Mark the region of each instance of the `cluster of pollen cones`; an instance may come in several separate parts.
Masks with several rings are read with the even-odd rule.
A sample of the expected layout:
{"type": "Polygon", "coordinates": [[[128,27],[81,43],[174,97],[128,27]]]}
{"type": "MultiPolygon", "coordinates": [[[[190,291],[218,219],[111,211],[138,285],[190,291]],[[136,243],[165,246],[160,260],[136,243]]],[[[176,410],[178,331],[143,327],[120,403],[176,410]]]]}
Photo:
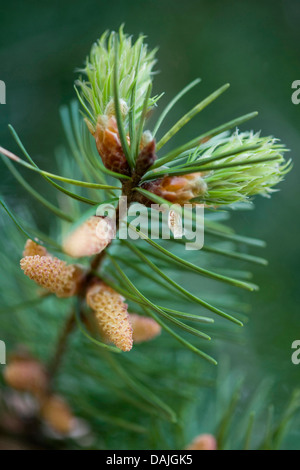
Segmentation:
{"type": "MultiPolygon", "coordinates": [[[[39,419],[57,434],[64,436],[72,435],[75,430],[80,427],[80,421],[76,418],[67,402],[59,395],[52,393],[49,387],[49,377],[45,366],[25,350],[20,350],[10,356],[8,364],[4,370],[4,379],[7,385],[17,391],[31,394],[35,399],[38,406],[38,411],[39,419]]],[[[140,320],[138,315],[130,314],[130,320],[133,327],[137,326],[135,332],[136,342],[143,341],[149,339],[147,333],[150,329],[153,335],[159,333],[158,325],[153,322],[148,318],[143,318],[140,320]]],[[[202,434],[195,437],[193,441],[186,447],[186,450],[217,450],[217,442],[214,436],[210,434],[202,434]]],[[[105,290],[104,286],[94,286],[88,295],[89,301],[93,308],[97,308],[99,301],[99,295],[105,290]]],[[[119,340],[125,345],[132,341],[128,327],[128,321],[123,322],[123,331],[127,340],[119,340]]],[[[113,296],[113,300],[108,300],[108,296],[112,292],[108,290],[105,294],[107,298],[107,302],[112,302],[115,307],[120,300],[113,296]]],[[[106,327],[102,328],[107,331],[106,327]]]]}
{"type": "MultiPolygon", "coordinates": [[[[127,305],[120,294],[100,280],[93,280],[91,284],[87,285],[85,293],[86,302],[93,313],[97,331],[106,341],[110,342],[123,351],[130,351],[134,343],[139,343],[153,339],[160,333],[161,328],[153,319],[140,315],[128,313],[127,305]]],[[[31,240],[27,240],[20,264],[24,274],[49,292],[59,297],[70,297],[79,294],[85,274],[83,267],[73,264],[69,264],[49,254],[45,248],[31,240]]],[[[98,229],[92,217],[76,230],[71,236],[72,247],[75,239],[81,234],[86,232],[91,233],[92,229],[98,229]]],[[[95,246],[93,235],[91,238],[93,246],[95,246]]]]}
{"type": "Polygon", "coordinates": [[[77,422],[68,404],[61,396],[54,394],[49,391],[49,380],[47,371],[43,364],[29,354],[22,351],[22,353],[16,353],[10,357],[9,362],[4,371],[4,377],[6,384],[19,392],[24,392],[29,393],[35,398],[38,405],[38,411],[40,419],[48,425],[54,432],[64,435],[69,434],[72,430],[76,426],[77,422]]]}

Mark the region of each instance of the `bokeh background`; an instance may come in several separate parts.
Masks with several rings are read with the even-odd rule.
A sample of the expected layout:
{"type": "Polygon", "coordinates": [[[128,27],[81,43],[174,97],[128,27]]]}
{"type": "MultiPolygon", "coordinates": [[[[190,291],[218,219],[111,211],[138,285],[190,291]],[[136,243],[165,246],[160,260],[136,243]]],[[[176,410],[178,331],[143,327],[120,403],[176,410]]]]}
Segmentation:
{"type": "MultiPolygon", "coordinates": [[[[261,286],[261,290],[249,298],[252,308],[247,333],[252,345],[252,354],[238,346],[229,348],[232,362],[251,375],[262,377],[272,374],[279,383],[277,393],[284,400],[289,391],[299,384],[300,367],[291,363],[291,343],[300,338],[299,317],[300,291],[299,287],[300,259],[299,241],[300,237],[299,196],[300,107],[291,102],[291,83],[300,78],[300,0],[247,1],[169,0],[74,0],[59,2],[9,1],[2,6],[0,20],[0,79],[5,81],[7,88],[7,105],[0,105],[0,145],[17,151],[7,127],[10,122],[19,133],[25,145],[44,168],[53,169],[53,150],[63,139],[58,110],[61,105],[69,102],[75,95],[73,84],[76,68],[81,66],[92,42],[96,40],[105,29],[116,29],[125,22],[125,31],[137,36],[141,31],[147,36],[150,47],[159,45],[155,92],[166,92],[160,103],[162,107],[184,86],[198,76],[203,81],[176,105],[170,124],[199,100],[226,82],[231,84],[230,90],[192,121],[176,138],[178,142],[247,112],[259,110],[259,117],[241,127],[262,130],[263,135],[271,134],[281,139],[291,151],[295,167],[271,199],[256,198],[255,210],[233,213],[233,224],[240,233],[265,239],[268,246],[259,253],[270,261],[267,268],[254,267],[254,280],[261,286]]],[[[24,194],[1,162],[1,191],[9,200],[18,201],[24,194]]],[[[39,206],[34,207],[42,229],[52,223],[39,206]]],[[[30,175],[35,187],[42,189],[41,178],[30,175]]]]}

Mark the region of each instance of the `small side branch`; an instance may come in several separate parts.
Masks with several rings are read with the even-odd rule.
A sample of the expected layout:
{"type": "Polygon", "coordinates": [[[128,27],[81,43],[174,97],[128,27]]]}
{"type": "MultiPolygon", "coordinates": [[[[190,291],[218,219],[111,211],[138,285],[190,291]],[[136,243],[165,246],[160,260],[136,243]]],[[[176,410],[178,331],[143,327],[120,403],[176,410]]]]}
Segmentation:
{"type": "Polygon", "coordinates": [[[48,369],[49,379],[50,384],[53,378],[61,364],[62,358],[66,348],[68,339],[70,335],[74,329],[76,323],[75,314],[73,310],[67,319],[63,329],[59,337],[56,348],[55,353],[49,365],[48,369]]]}

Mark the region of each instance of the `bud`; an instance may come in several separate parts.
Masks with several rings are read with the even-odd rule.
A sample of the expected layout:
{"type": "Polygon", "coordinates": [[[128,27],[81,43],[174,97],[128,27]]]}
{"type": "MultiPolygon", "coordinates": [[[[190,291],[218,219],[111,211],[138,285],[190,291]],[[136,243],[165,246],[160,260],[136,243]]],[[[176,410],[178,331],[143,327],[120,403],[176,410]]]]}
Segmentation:
{"type": "Polygon", "coordinates": [[[204,195],[207,189],[207,186],[200,172],[179,176],[164,176],[163,178],[142,184],[142,188],[147,190],[173,203],[183,205],[190,202],[194,198],[204,195]]]}
{"type": "Polygon", "coordinates": [[[214,436],[210,434],[200,434],[202,435],[198,435],[186,449],[187,450],[217,450],[217,444],[216,440],[214,436]]]}
{"type": "Polygon", "coordinates": [[[123,150],[120,139],[116,120],[115,116],[110,116],[100,115],[98,118],[95,130],[93,133],[96,143],[96,147],[105,167],[110,170],[121,174],[130,175],[130,168],[123,150]]]}
{"type": "Polygon", "coordinates": [[[63,245],[64,252],[69,255],[76,258],[86,256],[91,256],[102,252],[115,236],[115,231],[111,219],[94,216],[89,218],[76,229],[64,240],[63,245]]]}
{"type": "Polygon", "coordinates": [[[133,342],[137,344],[153,339],[161,333],[161,328],[159,324],[154,320],[150,318],[136,314],[129,314],[129,318],[133,331],[133,342]]]}
{"type": "Polygon", "coordinates": [[[29,256],[33,256],[37,255],[42,256],[49,256],[49,254],[46,249],[46,248],[36,243],[30,239],[29,238],[26,242],[23,253],[23,257],[29,256]]]}
{"type": "MultiPolygon", "coordinates": [[[[228,155],[226,158],[218,159],[208,164],[210,171],[206,174],[205,179],[207,186],[207,191],[204,198],[202,197],[198,202],[213,206],[218,206],[247,201],[252,197],[258,194],[269,197],[275,190],[274,186],[278,184],[291,169],[291,161],[286,161],[283,154],[288,150],[273,137],[261,137],[259,133],[247,132],[239,133],[237,130],[234,134],[219,142],[218,146],[214,146],[205,153],[208,158],[213,158],[223,153],[228,155]],[[230,153],[241,147],[258,146],[258,148],[251,150],[246,150],[237,154],[230,155],[230,153]],[[255,164],[250,163],[255,160],[255,164]]],[[[201,161],[206,162],[202,155],[201,161]]]]}
{"type": "Polygon", "coordinates": [[[66,434],[70,433],[73,427],[75,420],[71,410],[68,404],[60,397],[56,395],[52,395],[46,398],[42,404],[40,412],[41,416],[52,429],[60,434],[66,434]]]}
{"type": "Polygon", "coordinates": [[[19,391],[26,391],[39,396],[44,394],[47,388],[48,383],[47,376],[44,366],[38,361],[28,355],[17,355],[13,356],[4,370],[4,379],[9,386],[19,391]]]}
{"type": "Polygon", "coordinates": [[[129,320],[129,316],[127,310],[127,304],[124,303],[124,298],[118,293],[101,281],[96,283],[88,289],[86,299],[87,303],[95,313],[96,319],[100,329],[106,338],[121,350],[126,351],[130,351],[132,347],[132,328],[129,320]]]}
{"type": "MultiPolygon", "coordinates": [[[[78,93],[82,105],[86,123],[91,134],[95,137],[97,149],[106,168],[125,175],[130,175],[130,168],[127,162],[121,145],[115,118],[115,106],[114,73],[117,66],[119,104],[125,133],[129,133],[127,116],[131,102],[133,87],[135,87],[135,106],[133,127],[136,128],[144,108],[144,99],[152,79],[152,69],[155,63],[155,50],[149,51],[141,35],[134,44],[131,36],[125,35],[122,26],[117,35],[114,31],[110,34],[107,32],[93,45],[85,66],[81,71],[86,78],[81,77],[75,82],[79,89],[78,93]]],[[[149,99],[147,112],[152,108],[159,98],[156,96],[149,99]]]]}
{"type": "MultiPolygon", "coordinates": [[[[86,114],[89,129],[95,129],[99,115],[106,115],[110,116],[115,114],[114,105],[114,83],[113,76],[116,63],[116,51],[115,46],[116,40],[119,44],[118,53],[118,69],[119,84],[118,82],[121,112],[124,119],[127,114],[134,82],[136,82],[136,94],[135,98],[136,108],[135,116],[138,121],[142,112],[144,99],[148,88],[152,81],[152,70],[156,61],[155,56],[156,50],[149,51],[148,47],[143,41],[143,36],[140,36],[134,44],[132,37],[124,33],[122,26],[117,34],[114,32],[110,33],[106,31],[97,42],[93,44],[90,54],[87,58],[85,66],[81,71],[85,78],[80,77],[76,82],[81,96],[81,100],[85,105],[83,110],[86,114]],[[138,60],[139,66],[137,71],[138,60]]],[[[153,98],[149,100],[149,107],[151,108],[158,98],[153,98]]]]}
{"type": "Polygon", "coordinates": [[[20,264],[21,268],[26,276],[35,281],[39,285],[45,288],[59,297],[70,297],[77,293],[83,273],[82,269],[75,265],[67,265],[67,263],[55,257],[43,256],[36,255],[34,256],[27,256],[21,259],[20,264]]]}

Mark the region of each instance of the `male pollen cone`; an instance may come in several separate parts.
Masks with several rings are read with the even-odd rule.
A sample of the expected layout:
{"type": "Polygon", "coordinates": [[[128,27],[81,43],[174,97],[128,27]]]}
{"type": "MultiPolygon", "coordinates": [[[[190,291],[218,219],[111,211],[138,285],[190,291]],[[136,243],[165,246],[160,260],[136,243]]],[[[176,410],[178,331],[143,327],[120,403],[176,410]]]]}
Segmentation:
{"type": "Polygon", "coordinates": [[[77,293],[83,273],[81,268],[75,265],[68,265],[66,262],[55,257],[34,255],[36,256],[27,256],[21,259],[20,264],[21,268],[26,276],[35,281],[39,285],[45,288],[58,297],[69,297],[74,295],[77,293]]]}
{"type": "Polygon", "coordinates": [[[79,257],[90,256],[101,253],[104,250],[114,237],[115,233],[112,221],[110,219],[96,216],[92,216],[85,221],[69,235],[64,239],[63,246],[64,252],[70,256],[77,258],[79,257]]]}
{"type": "Polygon", "coordinates": [[[68,404],[59,396],[55,395],[51,395],[45,399],[41,407],[40,413],[42,417],[53,430],[61,434],[68,434],[72,430],[74,423],[74,417],[70,408],[68,404]]]}
{"type": "Polygon", "coordinates": [[[202,434],[197,436],[196,436],[194,440],[192,442],[186,449],[187,450],[217,450],[217,444],[216,440],[214,436],[210,434],[202,434]]]}
{"type": "Polygon", "coordinates": [[[33,240],[29,239],[26,242],[23,253],[23,257],[29,256],[33,256],[37,255],[42,256],[50,256],[46,248],[34,242],[33,240]]]}
{"type": "Polygon", "coordinates": [[[190,202],[194,198],[205,194],[207,187],[205,182],[202,177],[202,173],[198,172],[180,176],[169,176],[167,175],[160,179],[144,183],[141,187],[175,204],[176,203],[182,205],[190,202]]]}
{"type": "Polygon", "coordinates": [[[151,340],[153,339],[161,333],[161,327],[154,319],[139,315],[138,314],[130,313],[129,316],[130,322],[132,326],[133,330],[133,342],[136,344],[151,340]]]}
{"type": "Polygon", "coordinates": [[[9,386],[19,391],[26,391],[38,396],[43,395],[47,388],[48,381],[46,371],[43,365],[35,359],[31,357],[17,357],[12,357],[8,364],[4,370],[4,379],[9,386]]]}
{"type": "MultiPolygon", "coordinates": [[[[110,170],[125,175],[130,175],[130,168],[123,151],[118,131],[117,122],[115,116],[99,115],[96,128],[93,134],[96,142],[96,147],[105,167],[110,170]]],[[[93,130],[89,127],[91,131],[93,130]]]]}
{"type": "Polygon", "coordinates": [[[127,310],[127,304],[123,303],[124,298],[118,293],[101,281],[96,283],[88,289],[86,299],[87,303],[95,313],[95,316],[100,329],[104,334],[105,337],[116,346],[123,351],[131,351],[133,343],[132,332],[132,327],[129,320],[129,316],[127,310]]]}

